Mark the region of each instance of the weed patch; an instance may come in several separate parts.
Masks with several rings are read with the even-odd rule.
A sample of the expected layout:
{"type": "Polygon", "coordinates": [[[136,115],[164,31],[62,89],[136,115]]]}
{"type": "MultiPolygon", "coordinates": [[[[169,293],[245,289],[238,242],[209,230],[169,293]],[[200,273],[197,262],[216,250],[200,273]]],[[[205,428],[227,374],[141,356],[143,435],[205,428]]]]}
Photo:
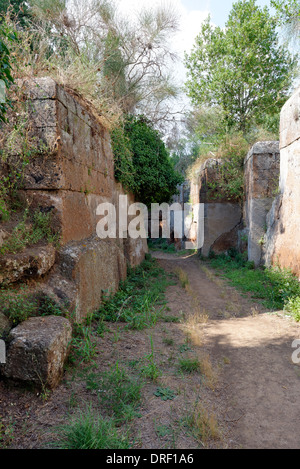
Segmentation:
{"type": "Polygon", "coordinates": [[[93,373],[89,374],[86,381],[86,386],[88,390],[98,391],[98,395],[100,400],[114,417],[117,423],[121,423],[125,421],[129,421],[137,416],[137,409],[140,404],[142,383],[140,380],[130,376],[117,362],[110,370],[101,374],[93,373]]]}
{"type": "Polygon", "coordinates": [[[161,398],[162,401],[172,400],[176,397],[176,393],[169,388],[167,386],[166,388],[158,387],[154,393],[155,396],[161,398]]]}
{"type": "Polygon", "coordinates": [[[216,417],[213,413],[209,413],[208,411],[202,404],[198,403],[195,407],[192,412],[188,414],[185,420],[186,425],[189,427],[193,435],[199,442],[203,444],[210,440],[215,440],[220,439],[220,433],[216,417]]]}
{"type": "Polygon", "coordinates": [[[97,415],[89,406],[86,410],[79,413],[66,424],[58,429],[60,440],[55,446],[62,449],[126,449],[130,448],[128,436],[126,433],[121,434],[117,429],[113,420],[111,419],[104,418],[100,415],[97,415]]]}
{"type": "Polygon", "coordinates": [[[284,308],[292,313],[297,321],[300,316],[299,302],[295,300],[300,294],[300,283],[290,270],[277,267],[253,269],[253,265],[243,259],[242,255],[238,254],[235,257],[227,256],[226,255],[214,256],[209,260],[209,264],[214,268],[222,271],[224,277],[228,279],[231,285],[239,289],[244,292],[251,293],[253,298],[258,299],[269,309],[276,310],[284,308]]]}
{"type": "Polygon", "coordinates": [[[179,368],[182,372],[189,373],[194,373],[199,371],[201,365],[198,359],[196,358],[181,358],[183,359],[179,359],[179,365],[178,363],[179,368]]]}
{"type": "Polygon", "coordinates": [[[164,270],[158,267],[156,261],[148,257],[140,266],[133,270],[129,271],[127,280],[122,282],[117,293],[112,295],[104,296],[103,302],[100,309],[95,314],[95,319],[97,319],[114,322],[124,322],[128,324],[128,328],[138,330],[154,326],[161,316],[166,304],[164,293],[167,287],[171,282],[164,270]]]}

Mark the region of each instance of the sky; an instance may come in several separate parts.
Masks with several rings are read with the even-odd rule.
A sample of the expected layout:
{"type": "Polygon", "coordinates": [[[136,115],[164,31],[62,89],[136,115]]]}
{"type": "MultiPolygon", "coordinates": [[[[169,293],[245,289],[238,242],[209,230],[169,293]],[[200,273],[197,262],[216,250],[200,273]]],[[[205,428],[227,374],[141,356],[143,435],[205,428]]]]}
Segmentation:
{"type": "MultiPolygon", "coordinates": [[[[182,61],[184,57],[184,52],[190,52],[193,46],[196,37],[200,31],[200,26],[203,20],[210,14],[212,23],[220,27],[224,27],[233,4],[234,0],[143,0],[118,0],[118,4],[121,11],[129,16],[134,16],[137,11],[141,8],[148,7],[154,7],[163,4],[171,4],[178,13],[180,20],[180,30],[172,40],[172,45],[174,49],[178,54],[182,61]]],[[[179,81],[184,82],[186,78],[185,70],[182,62],[177,68],[176,73],[179,81]]],[[[257,0],[256,2],[260,7],[266,6],[270,7],[270,0],[257,0]]]]}
{"type": "MultiPolygon", "coordinates": [[[[171,40],[172,49],[177,53],[179,60],[175,65],[172,65],[171,71],[176,78],[177,85],[182,88],[187,78],[186,71],[183,61],[185,52],[190,53],[196,37],[200,31],[201,24],[207,17],[210,13],[212,23],[217,26],[224,27],[235,0],[117,0],[121,13],[133,18],[141,8],[151,8],[160,5],[171,5],[178,14],[180,21],[179,31],[171,40]]],[[[190,101],[183,92],[181,98],[176,101],[175,107],[181,110],[187,109],[190,105],[190,101]]],[[[261,7],[268,6],[270,9],[270,0],[256,0],[256,4],[261,7]]]]}
{"type": "MultiPolygon", "coordinates": [[[[118,0],[119,8],[129,16],[133,15],[141,8],[165,4],[171,4],[179,14],[180,20],[180,31],[177,36],[174,45],[178,46],[178,51],[183,55],[184,50],[188,52],[191,50],[195,38],[200,31],[201,22],[210,14],[212,22],[217,26],[224,27],[233,4],[234,0],[146,0],[118,0]]],[[[270,0],[257,0],[256,2],[260,7],[266,6],[270,7],[270,0]]]]}

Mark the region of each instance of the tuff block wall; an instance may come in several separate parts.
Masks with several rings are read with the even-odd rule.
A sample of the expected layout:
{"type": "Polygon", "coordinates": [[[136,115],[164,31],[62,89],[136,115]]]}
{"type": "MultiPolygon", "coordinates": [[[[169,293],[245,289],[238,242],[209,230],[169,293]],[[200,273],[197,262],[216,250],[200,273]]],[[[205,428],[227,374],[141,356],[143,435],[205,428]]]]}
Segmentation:
{"type": "Polygon", "coordinates": [[[300,239],[299,235],[300,217],[300,87],[285,104],[281,111],[280,124],[280,168],[279,193],[273,203],[267,219],[267,231],[265,239],[265,261],[267,265],[278,264],[282,267],[291,269],[300,278],[300,239]]]}
{"type": "MultiPolygon", "coordinates": [[[[114,164],[109,133],[102,123],[101,119],[83,99],[59,85],[53,80],[47,77],[22,81],[21,85],[27,100],[29,111],[29,122],[32,133],[44,148],[26,167],[22,195],[31,208],[46,212],[52,212],[52,224],[60,234],[60,248],[57,254],[55,263],[40,286],[45,292],[55,296],[59,301],[66,300],[73,311],[77,320],[84,317],[99,307],[104,292],[117,290],[120,281],[126,277],[127,265],[136,266],[143,260],[147,247],[146,240],[140,239],[100,239],[96,233],[96,226],[100,218],[96,212],[97,206],[104,202],[113,203],[118,216],[119,202],[119,195],[125,195],[124,187],[114,179],[114,164]]],[[[133,194],[128,194],[128,204],[134,203],[133,194]]]]}
{"type": "Polygon", "coordinates": [[[279,142],[273,141],[257,142],[251,149],[245,159],[244,164],[244,185],[245,189],[244,212],[244,221],[247,228],[248,240],[248,259],[254,262],[256,267],[264,262],[264,256],[265,234],[267,230],[267,215],[270,210],[278,188],[279,174],[279,163],[280,159],[279,148],[279,142]]]}
{"type": "Polygon", "coordinates": [[[199,203],[204,204],[204,243],[201,251],[201,255],[208,256],[209,252],[213,251],[218,254],[224,252],[233,247],[236,247],[238,242],[238,229],[240,225],[242,217],[241,205],[236,201],[230,201],[216,190],[212,191],[210,188],[209,183],[216,181],[218,166],[222,161],[211,158],[207,160],[198,170],[191,183],[190,196],[192,204],[199,203]]]}

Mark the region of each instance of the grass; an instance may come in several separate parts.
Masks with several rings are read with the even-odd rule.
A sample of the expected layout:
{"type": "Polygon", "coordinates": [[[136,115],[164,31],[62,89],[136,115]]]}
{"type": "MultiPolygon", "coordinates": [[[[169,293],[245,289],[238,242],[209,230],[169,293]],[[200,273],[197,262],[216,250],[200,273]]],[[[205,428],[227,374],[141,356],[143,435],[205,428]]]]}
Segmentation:
{"type": "Polygon", "coordinates": [[[55,443],[55,446],[61,449],[117,449],[130,449],[130,443],[127,434],[121,434],[116,427],[113,419],[105,418],[99,415],[92,410],[91,407],[87,407],[84,411],[79,412],[75,417],[71,418],[67,424],[58,429],[59,441],[55,443]]]}
{"type": "Polygon", "coordinates": [[[181,358],[183,359],[179,359],[179,363],[178,366],[181,371],[185,373],[194,373],[199,371],[201,366],[201,365],[200,361],[196,358],[181,358]]]}
{"type": "Polygon", "coordinates": [[[93,336],[93,332],[91,326],[82,324],[75,323],[73,329],[73,336],[71,344],[71,352],[69,358],[69,362],[73,364],[78,364],[91,362],[97,353],[96,346],[97,346],[93,336]]]}
{"type": "Polygon", "coordinates": [[[155,361],[154,356],[154,350],[152,337],[150,337],[151,352],[148,354],[146,354],[143,360],[144,364],[142,366],[140,370],[140,372],[142,376],[155,382],[158,378],[162,374],[158,366],[155,361]]]}
{"type": "Polygon", "coordinates": [[[61,305],[56,302],[55,299],[48,295],[41,293],[34,293],[28,289],[27,285],[22,285],[17,289],[15,290],[10,287],[0,289],[0,311],[6,315],[10,319],[14,326],[15,326],[31,317],[38,316],[47,316],[49,315],[64,316],[68,315],[65,305],[61,305]]]}
{"type": "Polygon", "coordinates": [[[174,344],[174,340],[172,338],[168,337],[164,337],[163,339],[163,343],[168,346],[173,346],[174,344]]]}
{"type": "Polygon", "coordinates": [[[148,246],[150,250],[157,251],[162,251],[174,253],[176,252],[176,249],[173,243],[169,244],[167,240],[163,238],[159,238],[159,239],[148,240],[148,246]]]}
{"type": "Polygon", "coordinates": [[[87,376],[86,383],[87,390],[98,391],[99,400],[106,408],[110,415],[114,416],[115,420],[118,424],[131,420],[137,416],[137,410],[141,400],[141,395],[142,381],[129,375],[124,368],[120,367],[118,361],[109,371],[101,373],[91,373],[87,376]]]}
{"type": "Polygon", "coordinates": [[[192,412],[188,413],[185,422],[191,431],[193,435],[200,443],[204,444],[210,440],[216,440],[220,439],[220,433],[216,416],[212,413],[209,413],[207,409],[200,403],[197,403],[192,412]]]}
{"type": "Polygon", "coordinates": [[[209,262],[210,266],[222,272],[222,275],[229,280],[231,285],[246,293],[250,293],[252,298],[260,300],[265,307],[272,310],[280,310],[284,309],[288,312],[298,321],[300,320],[300,284],[297,278],[290,270],[281,268],[277,266],[269,268],[260,268],[254,269],[253,264],[248,262],[240,254],[234,253],[230,256],[222,255],[217,256],[211,255],[209,262]]]}
{"type": "Polygon", "coordinates": [[[99,319],[100,321],[123,322],[127,323],[127,327],[134,330],[140,330],[154,326],[161,317],[166,305],[166,301],[164,293],[168,285],[172,284],[170,279],[163,269],[157,266],[157,262],[148,255],[146,259],[139,267],[133,270],[129,270],[127,279],[121,283],[120,287],[117,293],[110,295],[104,297],[101,307],[95,314],[95,319],[99,319]]]}
{"type": "Polygon", "coordinates": [[[168,323],[180,323],[182,320],[182,318],[177,316],[167,315],[166,315],[162,317],[162,321],[168,323]]]}
{"type": "Polygon", "coordinates": [[[44,239],[49,243],[58,244],[59,236],[55,234],[51,226],[51,213],[45,213],[38,211],[34,212],[30,219],[27,208],[24,212],[22,219],[14,229],[10,236],[3,244],[0,249],[0,254],[16,253],[23,250],[28,245],[33,245],[44,239]]]}
{"type": "Polygon", "coordinates": [[[176,268],[175,270],[175,274],[176,274],[179,280],[182,287],[182,288],[186,288],[186,287],[189,283],[189,281],[187,273],[181,268],[176,268]]]}

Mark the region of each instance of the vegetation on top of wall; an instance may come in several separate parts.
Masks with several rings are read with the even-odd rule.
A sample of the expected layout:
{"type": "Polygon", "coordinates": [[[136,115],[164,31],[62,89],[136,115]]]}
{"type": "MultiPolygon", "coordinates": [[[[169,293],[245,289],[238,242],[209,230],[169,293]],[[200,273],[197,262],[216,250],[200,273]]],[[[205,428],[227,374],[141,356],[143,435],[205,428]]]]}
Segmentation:
{"type": "Polygon", "coordinates": [[[154,129],[149,120],[142,116],[137,117],[129,116],[125,119],[123,129],[117,129],[112,132],[112,143],[115,160],[115,176],[127,189],[134,193],[139,201],[148,205],[155,203],[169,202],[171,198],[177,191],[177,185],[183,182],[183,178],[175,169],[166,146],[162,140],[158,131],[154,129]]]}
{"type": "Polygon", "coordinates": [[[36,210],[30,218],[29,214],[29,210],[25,209],[22,220],[16,225],[8,239],[4,242],[0,248],[0,254],[15,253],[23,250],[28,245],[33,245],[44,239],[49,243],[58,244],[59,238],[59,234],[55,232],[51,226],[51,212],[45,213],[36,210]]]}
{"type": "Polygon", "coordinates": [[[242,201],[244,189],[244,160],[249,149],[249,145],[242,134],[236,134],[232,136],[225,137],[216,154],[217,158],[221,160],[221,164],[217,165],[216,180],[214,181],[208,181],[208,189],[216,198],[221,197],[225,197],[229,200],[237,200],[242,201]]]}
{"type": "Polygon", "coordinates": [[[125,17],[117,7],[115,0],[91,0],[87,2],[69,2],[65,0],[36,0],[18,1],[8,8],[9,0],[0,0],[0,14],[10,29],[18,32],[19,41],[13,45],[12,54],[15,59],[13,73],[15,77],[20,78],[31,76],[51,76],[59,83],[75,91],[88,100],[105,126],[111,128],[116,125],[123,114],[135,112],[146,114],[154,123],[163,122],[171,107],[171,101],[177,96],[177,87],[168,70],[169,64],[177,57],[171,52],[170,39],[179,27],[176,13],[167,5],[154,8],[144,8],[135,20],[125,17]]]}

